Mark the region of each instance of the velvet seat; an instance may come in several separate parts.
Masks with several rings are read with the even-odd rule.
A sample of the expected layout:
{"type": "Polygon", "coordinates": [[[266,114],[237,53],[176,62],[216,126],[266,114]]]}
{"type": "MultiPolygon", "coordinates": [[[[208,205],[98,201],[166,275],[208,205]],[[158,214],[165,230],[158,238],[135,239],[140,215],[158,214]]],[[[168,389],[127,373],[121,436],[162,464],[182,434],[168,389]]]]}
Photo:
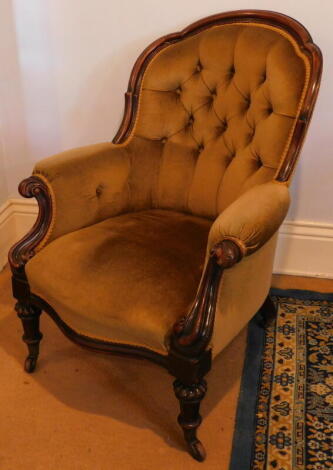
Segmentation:
{"type": "Polygon", "coordinates": [[[165,342],[166,332],[171,331],[173,325],[183,312],[188,310],[195,295],[200,278],[204,261],[208,234],[211,222],[205,219],[175,212],[159,210],[150,210],[121,215],[70,233],[55,240],[33,258],[27,265],[27,274],[32,291],[43,298],[61,314],[62,319],[78,332],[107,340],[143,345],[167,355],[165,342]]]}
{"type": "Polygon", "coordinates": [[[204,377],[212,366],[212,361],[259,310],[267,322],[273,320],[274,306],[268,297],[278,230],[286,215],[290,204],[289,186],[318,93],[322,64],[321,54],[304,27],[290,18],[273,12],[257,11],[240,11],[216,15],[199,21],[180,32],[163,37],[150,45],[137,60],[130,78],[123,121],[112,143],[106,142],[66,151],[42,160],[35,165],[32,176],[21,183],[19,189],[23,197],[36,197],[40,213],[32,230],[10,250],[9,259],[13,274],[13,295],[17,299],[16,310],[23,323],[25,341],[29,350],[24,369],[29,373],[35,369],[42,335],[39,329],[39,316],[43,310],[52,317],[67,336],[78,344],[95,350],[149,359],[163,366],[175,377],[174,388],[181,410],[178,420],[183,430],[190,454],[200,462],[206,453],[195,432],[201,422],[199,408],[207,387],[204,377]]]}

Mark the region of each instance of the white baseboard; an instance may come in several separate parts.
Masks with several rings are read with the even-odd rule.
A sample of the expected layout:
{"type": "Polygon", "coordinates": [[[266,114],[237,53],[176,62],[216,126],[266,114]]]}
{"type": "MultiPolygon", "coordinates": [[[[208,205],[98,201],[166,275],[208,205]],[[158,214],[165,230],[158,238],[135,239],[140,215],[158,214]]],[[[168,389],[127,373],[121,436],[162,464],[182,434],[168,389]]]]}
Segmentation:
{"type": "MultiPolygon", "coordinates": [[[[325,224],[313,222],[291,221],[286,221],[280,229],[276,256],[274,266],[275,273],[305,276],[329,278],[333,278],[333,224],[325,224]]],[[[32,199],[14,198],[7,201],[0,209],[0,271],[7,262],[7,254],[10,247],[26,233],[32,226],[35,220],[38,211],[36,202],[32,199]]]]}
{"type": "Polygon", "coordinates": [[[7,262],[7,258],[10,247],[24,235],[25,235],[35,222],[38,211],[38,207],[34,199],[13,198],[8,200],[5,204],[0,207],[0,272],[7,262]]]}
{"type": "Polygon", "coordinates": [[[278,244],[274,266],[274,273],[327,278],[333,279],[333,224],[326,224],[314,222],[285,221],[279,232],[278,244]]]}

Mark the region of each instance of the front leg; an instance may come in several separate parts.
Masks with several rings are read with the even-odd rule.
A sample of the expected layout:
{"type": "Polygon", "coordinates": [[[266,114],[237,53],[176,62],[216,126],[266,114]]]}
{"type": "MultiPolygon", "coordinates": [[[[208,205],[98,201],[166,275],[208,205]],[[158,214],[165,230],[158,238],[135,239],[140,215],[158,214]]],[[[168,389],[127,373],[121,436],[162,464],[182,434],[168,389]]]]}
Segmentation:
{"type": "Polygon", "coordinates": [[[199,412],[201,401],[205,396],[207,389],[207,383],[203,378],[196,383],[188,385],[184,384],[178,379],[176,379],[173,384],[176,397],[177,397],[180,403],[180,413],[178,417],[178,422],[183,430],[185,439],[188,446],[189,452],[193,458],[199,461],[203,461],[207,455],[201,441],[196,437],[197,429],[201,423],[202,419],[199,412]]]}
{"type": "Polygon", "coordinates": [[[180,403],[181,410],[178,421],[183,430],[189,452],[197,461],[204,461],[206,454],[203,445],[197,438],[196,433],[202,419],[199,413],[200,404],[206,393],[207,385],[203,378],[211,368],[211,352],[210,343],[213,332],[217,295],[223,270],[230,268],[242,258],[241,250],[235,242],[226,239],[215,245],[212,249],[201,280],[198,291],[190,311],[174,325],[169,341],[169,372],[178,379],[174,383],[175,393],[180,403]]]}
{"type": "Polygon", "coordinates": [[[28,303],[22,302],[17,302],[15,309],[18,315],[22,322],[24,333],[22,339],[27,344],[29,353],[25,361],[24,368],[26,372],[30,373],[34,371],[35,369],[39,353],[39,343],[42,338],[42,334],[39,329],[39,319],[41,312],[41,310],[35,306],[28,303]]]}

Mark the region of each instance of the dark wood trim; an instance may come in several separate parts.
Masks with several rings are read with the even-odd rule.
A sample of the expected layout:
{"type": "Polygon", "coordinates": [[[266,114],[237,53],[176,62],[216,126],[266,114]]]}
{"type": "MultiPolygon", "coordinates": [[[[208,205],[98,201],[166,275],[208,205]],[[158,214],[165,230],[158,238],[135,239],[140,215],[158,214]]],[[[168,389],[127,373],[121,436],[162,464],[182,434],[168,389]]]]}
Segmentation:
{"type": "Polygon", "coordinates": [[[201,355],[209,345],[212,335],[214,324],[216,303],[219,284],[224,270],[229,268],[241,260],[242,254],[238,245],[230,239],[222,241],[215,245],[211,251],[197,294],[192,307],[188,314],[179,320],[174,326],[170,341],[170,349],[185,356],[196,357],[201,355]]]}
{"type": "Polygon", "coordinates": [[[24,368],[26,372],[30,373],[34,371],[36,366],[39,353],[39,344],[43,336],[39,329],[39,318],[41,313],[40,309],[28,303],[17,302],[15,307],[18,317],[21,319],[24,332],[22,339],[27,344],[28,350],[28,355],[25,361],[24,368]]]}
{"type": "Polygon", "coordinates": [[[142,79],[148,64],[160,50],[209,28],[213,26],[238,22],[251,23],[261,23],[280,28],[291,35],[309,59],[311,68],[309,84],[287,153],[275,179],[282,182],[288,181],[292,173],[302,146],[312,114],[319,88],[322,70],[322,57],[320,49],[314,44],[309,33],[303,25],[291,17],[275,12],[263,10],[238,10],[210,16],[193,23],[181,31],[163,36],[149,45],[138,58],[133,67],[125,96],[125,108],[123,118],[119,129],[112,142],[118,144],[124,142],[130,135],[135,122],[142,79]]]}
{"type": "Polygon", "coordinates": [[[51,223],[53,211],[53,207],[51,195],[47,186],[43,180],[36,176],[32,176],[25,179],[19,184],[19,192],[23,197],[28,198],[35,197],[38,203],[39,211],[36,222],[30,231],[18,242],[10,249],[8,259],[13,273],[23,276],[24,266],[30,258],[34,256],[36,247],[43,239],[47,233],[51,223]]]}
{"type": "Polygon", "coordinates": [[[157,352],[143,346],[139,346],[123,343],[104,340],[91,337],[78,333],[62,320],[58,313],[45,301],[38,296],[31,293],[30,299],[30,303],[35,307],[42,310],[48,314],[67,338],[82,347],[92,350],[96,352],[113,354],[118,355],[123,355],[143,359],[147,359],[163,367],[168,368],[167,357],[157,352]]]}
{"type": "Polygon", "coordinates": [[[185,385],[178,379],[176,379],[173,384],[175,394],[179,401],[180,405],[180,413],[178,417],[178,422],[183,431],[185,440],[187,444],[189,453],[196,460],[200,462],[205,460],[206,454],[204,447],[201,442],[197,437],[197,429],[200,425],[202,421],[201,415],[199,413],[201,401],[205,396],[207,389],[207,384],[205,380],[201,379],[196,383],[189,385],[185,385]]]}
{"type": "Polygon", "coordinates": [[[311,67],[308,87],[304,99],[303,104],[298,117],[288,151],[276,176],[276,181],[285,182],[289,180],[291,176],[295,166],[305,138],[307,130],[311,120],[314,108],[319,91],[322,72],[322,55],[320,49],[313,43],[310,40],[302,46],[302,50],[308,57],[310,61],[311,67]]]}

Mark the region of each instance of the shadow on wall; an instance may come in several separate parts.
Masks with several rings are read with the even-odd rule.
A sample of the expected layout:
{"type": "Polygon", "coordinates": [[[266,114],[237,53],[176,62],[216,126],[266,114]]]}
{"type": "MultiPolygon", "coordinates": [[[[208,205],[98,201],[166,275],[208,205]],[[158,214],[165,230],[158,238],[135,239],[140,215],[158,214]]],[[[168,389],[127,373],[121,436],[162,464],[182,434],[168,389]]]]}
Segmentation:
{"type": "Polygon", "coordinates": [[[1,154],[0,156],[3,160],[3,178],[6,188],[2,195],[4,200],[8,198],[11,192],[16,193],[15,183],[20,177],[24,175],[28,164],[28,139],[26,118],[24,112],[24,98],[21,71],[19,62],[15,20],[14,19],[13,5],[11,0],[3,0],[1,6],[0,27],[3,39],[0,46],[0,56],[2,64],[7,64],[0,70],[0,97],[1,101],[0,105],[1,121],[1,154]]]}
{"type": "Polygon", "coordinates": [[[137,58],[147,45],[151,42],[152,38],[149,38],[146,43],[141,37],[139,42],[142,43],[142,47],[138,46],[138,42],[130,44],[125,44],[120,52],[112,54],[112,45],[110,45],[110,56],[93,69],[88,79],[83,85],[78,98],[74,107],[68,111],[67,126],[71,133],[70,139],[74,147],[84,145],[106,141],[111,141],[115,135],[120,125],[123,116],[125,100],[124,95],[127,90],[128,82],[132,68],[137,58]]]}
{"type": "Polygon", "coordinates": [[[60,125],[57,98],[57,90],[54,71],[54,58],[52,51],[49,24],[46,9],[42,8],[21,7],[15,2],[4,0],[4,12],[2,19],[5,28],[1,28],[5,41],[5,47],[2,51],[6,58],[6,65],[3,69],[5,90],[3,90],[4,125],[3,136],[5,151],[5,160],[6,174],[10,197],[16,196],[18,183],[30,174],[35,161],[59,150],[60,142],[60,125]]]}

